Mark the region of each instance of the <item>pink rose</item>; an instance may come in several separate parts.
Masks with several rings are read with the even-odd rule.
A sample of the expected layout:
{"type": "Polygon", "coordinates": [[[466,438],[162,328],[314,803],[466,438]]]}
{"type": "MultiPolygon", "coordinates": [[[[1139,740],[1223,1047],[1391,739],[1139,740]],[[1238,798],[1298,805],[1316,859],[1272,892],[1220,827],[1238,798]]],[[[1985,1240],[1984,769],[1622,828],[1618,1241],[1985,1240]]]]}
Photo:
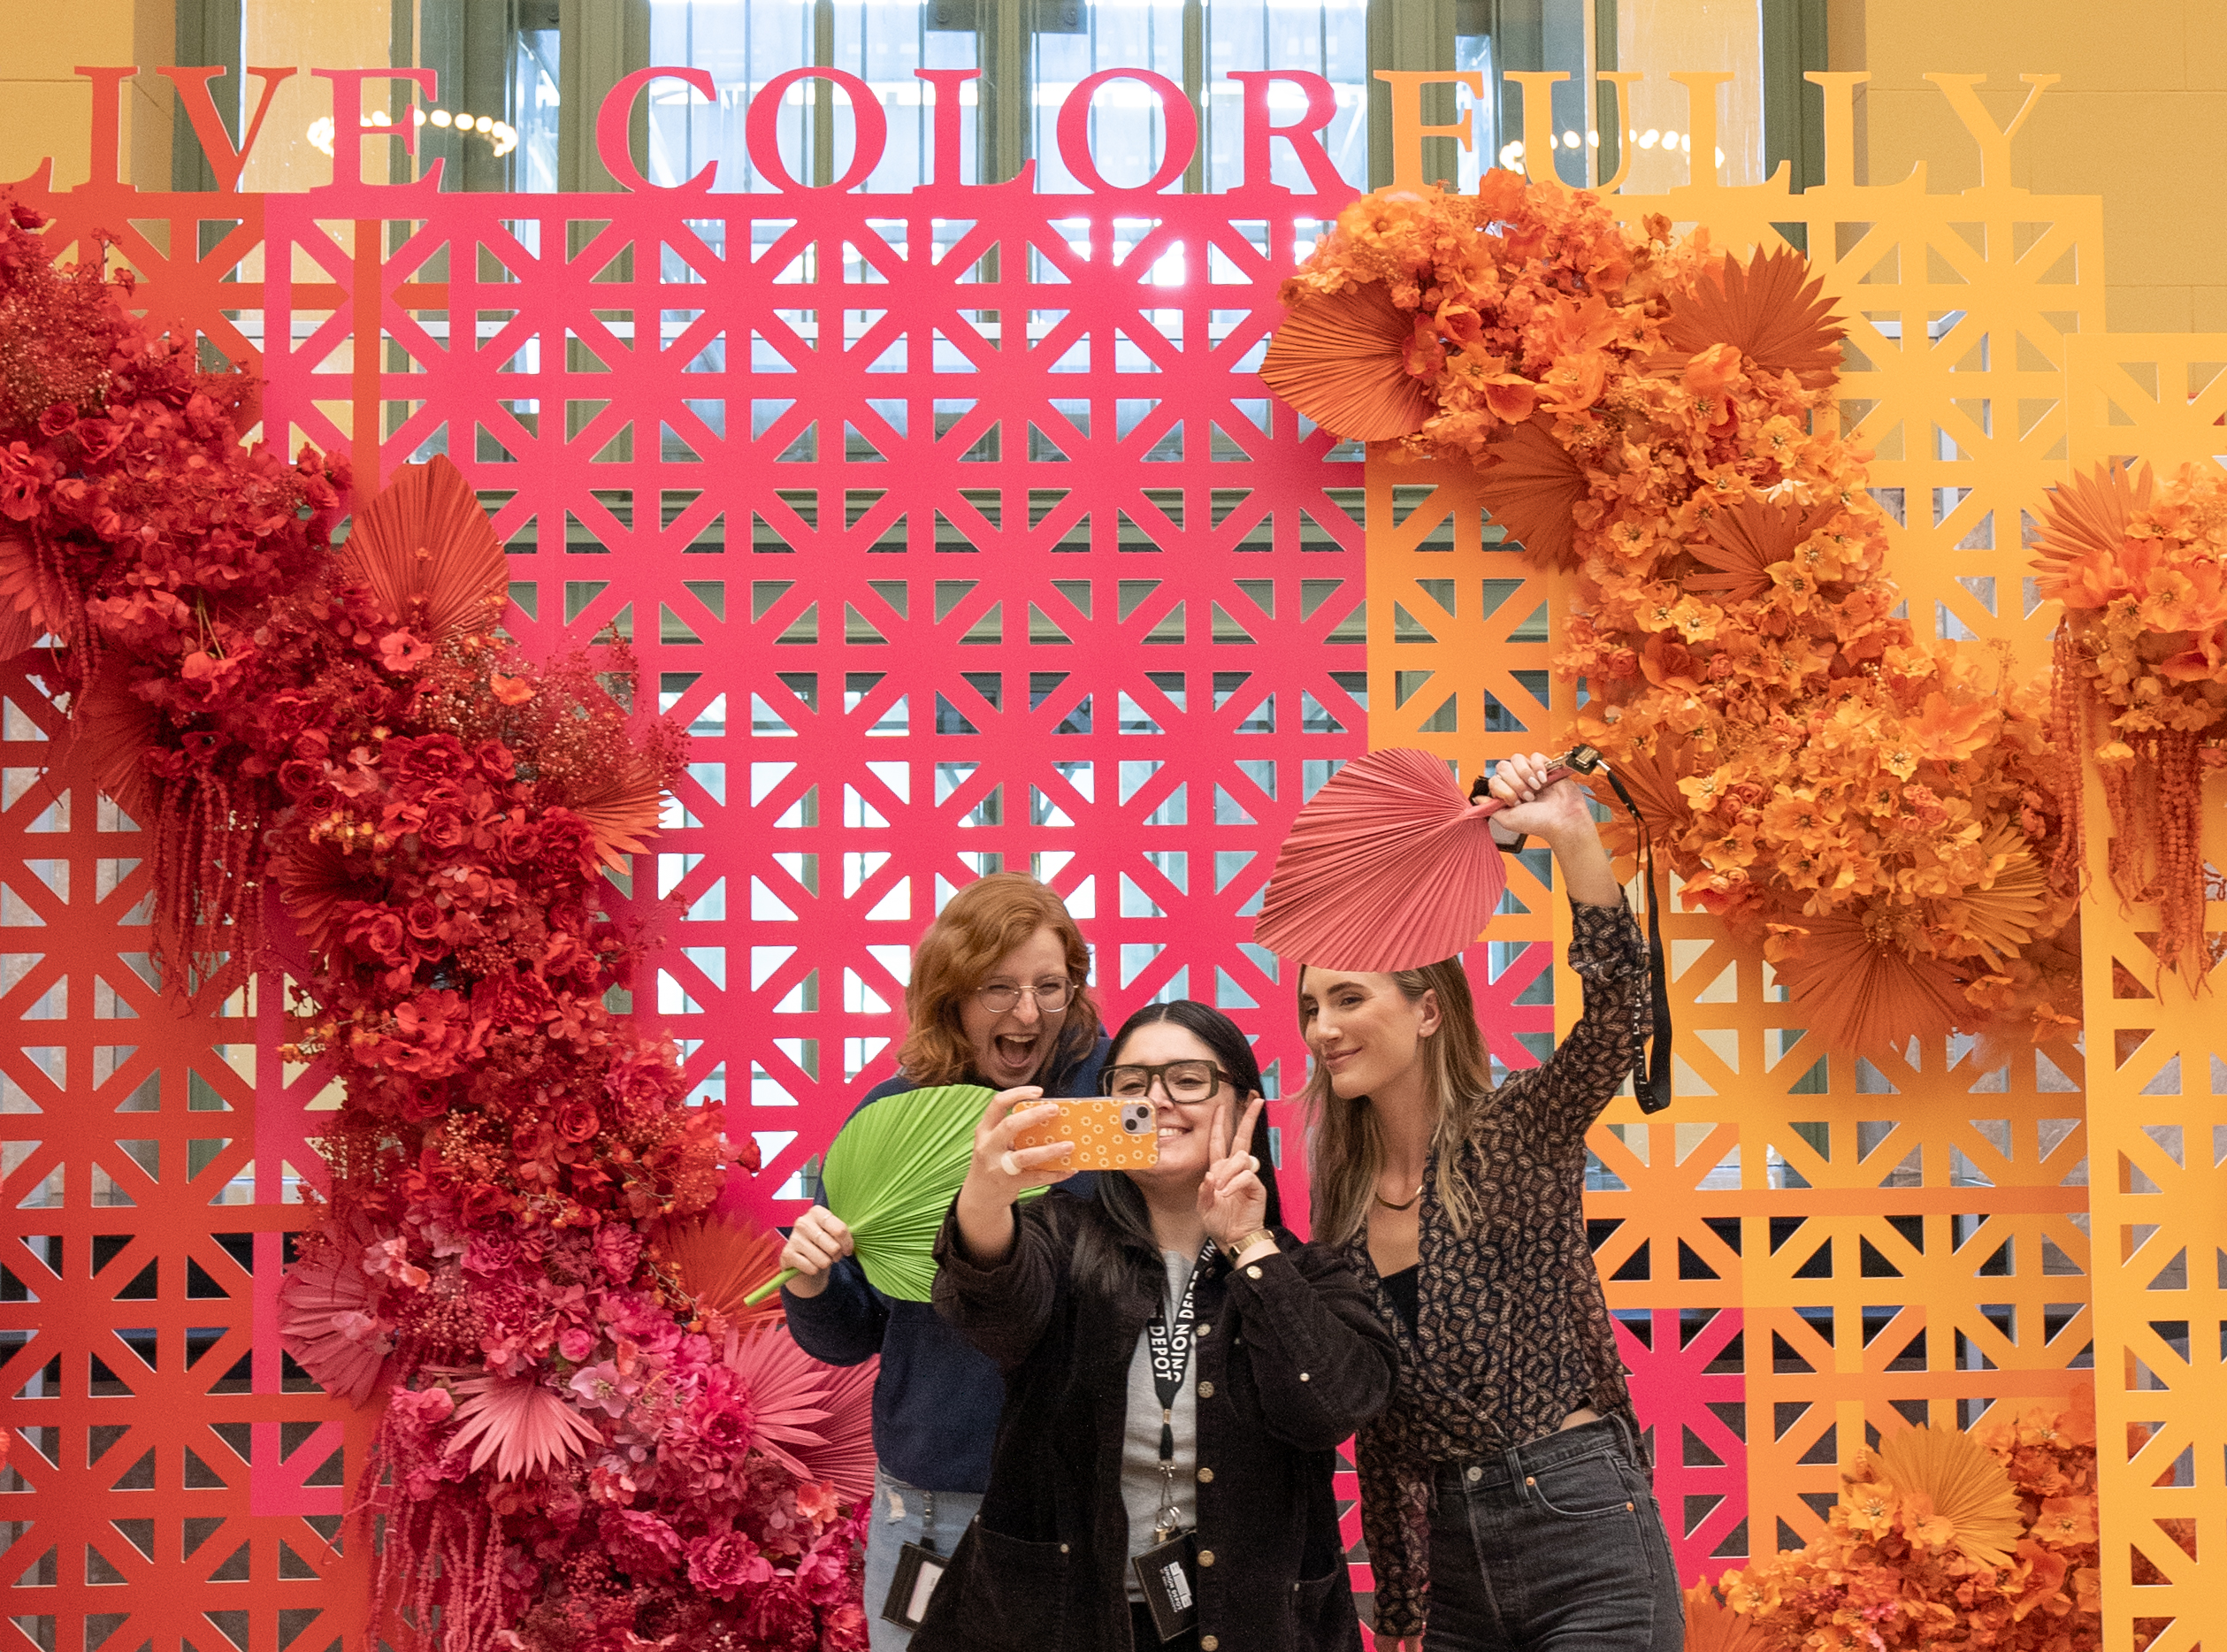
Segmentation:
{"type": "Polygon", "coordinates": [[[586,1359],[594,1348],[595,1340],[592,1334],[579,1327],[570,1327],[561,1333],[557,1340],[557,1350],[561,1356],[569,1362],[578,1364],[586,1359]]]}

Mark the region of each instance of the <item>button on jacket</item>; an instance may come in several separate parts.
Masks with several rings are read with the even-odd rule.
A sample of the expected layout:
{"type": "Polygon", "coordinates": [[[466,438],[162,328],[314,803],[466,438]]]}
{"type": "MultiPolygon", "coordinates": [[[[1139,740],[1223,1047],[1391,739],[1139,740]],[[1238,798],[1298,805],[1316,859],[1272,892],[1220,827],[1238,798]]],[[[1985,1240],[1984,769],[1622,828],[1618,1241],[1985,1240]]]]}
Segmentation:
{"type": "MultiPolygon", "coordinates": [[[[983,1652],[1131,1652],[1127,1522],[1121,1471],[1130,1359],[1156,1302],[1140,1287],[1113,1301],[1074,1288],[1068,1265],[1080,1224],[1098,1220],[1094,1205],[1047,1198],[1022,1206],[1015,1244],[997,1267],[975,1266],[948,1219],[938,1242],[935,1307],[1006,1372],[1006,1399],[981,1514],[961,1540],[912,1645],[916,1652],[971,1648],[983,1652]]],[[[1331,1487],[1336,1447],[1387,1400],[1394,1377],[1395,1350],[1348,1262],[1277,1229],[1278,1253],[1236,1271],[1218,1255],[1202,1266],[1196,1290],[1198,1643],[1228,1652],[1358,1652],[1361,1641],[1331,1487]]]]}

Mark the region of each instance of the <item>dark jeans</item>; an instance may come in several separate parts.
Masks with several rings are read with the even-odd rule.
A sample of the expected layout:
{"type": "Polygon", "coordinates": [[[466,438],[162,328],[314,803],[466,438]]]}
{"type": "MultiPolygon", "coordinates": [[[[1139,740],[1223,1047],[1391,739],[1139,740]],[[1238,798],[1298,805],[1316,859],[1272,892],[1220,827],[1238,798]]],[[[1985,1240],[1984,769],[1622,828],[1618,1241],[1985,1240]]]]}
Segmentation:
{"type": "Polygon", "coordinates": [[[1568,1429],[1484,1460],[1439,1465],[1431,1529],[1427,1652],[1682,1652],[1684,1604],[1658,1507],[1624,1419],[1613,1417],[1568,1429]]]}

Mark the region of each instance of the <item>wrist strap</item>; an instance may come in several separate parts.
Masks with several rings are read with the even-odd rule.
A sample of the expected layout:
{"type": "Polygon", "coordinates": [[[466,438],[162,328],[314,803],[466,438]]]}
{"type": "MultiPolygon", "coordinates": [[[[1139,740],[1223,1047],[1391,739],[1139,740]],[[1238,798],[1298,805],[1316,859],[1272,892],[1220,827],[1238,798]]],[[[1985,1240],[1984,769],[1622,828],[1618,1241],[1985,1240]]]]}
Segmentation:
{"type": "Polygon", "coordinates": [[[1265,1240],[1274,1245],[1275,1242],[1273,1232],[1265,1227],[1239,1236],[1227,1250],[1226,1254],[1234,1261],[1238,1255],[1258,1242],[1265,1240]]]}

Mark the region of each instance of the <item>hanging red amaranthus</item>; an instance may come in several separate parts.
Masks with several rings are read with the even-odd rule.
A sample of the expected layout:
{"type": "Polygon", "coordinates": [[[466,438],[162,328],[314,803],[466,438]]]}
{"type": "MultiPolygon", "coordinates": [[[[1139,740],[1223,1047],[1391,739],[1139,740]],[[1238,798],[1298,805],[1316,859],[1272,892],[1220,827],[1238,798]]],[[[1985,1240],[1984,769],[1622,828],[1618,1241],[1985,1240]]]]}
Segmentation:
{"type": "Polygon", "coordinates": [[[723,1143],[711,1111],[691,1106],[674,1044],[610,1009],[643,945],[604,912],[605,876],[654,834],[662,794],[685,758],[683,731],[632,707],[633,662],[617,644],[544,665],[524,659],[496,632],[508,586],[503,554],[468,483],[445,458],[412,468],[356,510],[344,549],[329,543],[348,475],[306,447],[295,464],[240,443],[248,381],[206,372],[126,312],[96,264],[57,272],[21,208],[0,231],[0,653],[52,639],[42,669],[71,696],[71,755],[153,837],[156,946],[173,988],[227,992],[264,961],[257,926],[267,883],[306,951],[287,1058],[327,1062],[347,1100],[325,1139],[331,1194],[281,1292],[287,1350],[334,1395],[386,1405],[358,1506],[379,1541],[379,1605],[440,1652],[617,1652],[666,1646],[735,1652],[861,1648],[859,1383],[806,1359],[782,1329],[734,1305],[773,1266],[763,1238],[704,1218],[733,1158],[754,1170],[755,1148],[723,1143]]]}

